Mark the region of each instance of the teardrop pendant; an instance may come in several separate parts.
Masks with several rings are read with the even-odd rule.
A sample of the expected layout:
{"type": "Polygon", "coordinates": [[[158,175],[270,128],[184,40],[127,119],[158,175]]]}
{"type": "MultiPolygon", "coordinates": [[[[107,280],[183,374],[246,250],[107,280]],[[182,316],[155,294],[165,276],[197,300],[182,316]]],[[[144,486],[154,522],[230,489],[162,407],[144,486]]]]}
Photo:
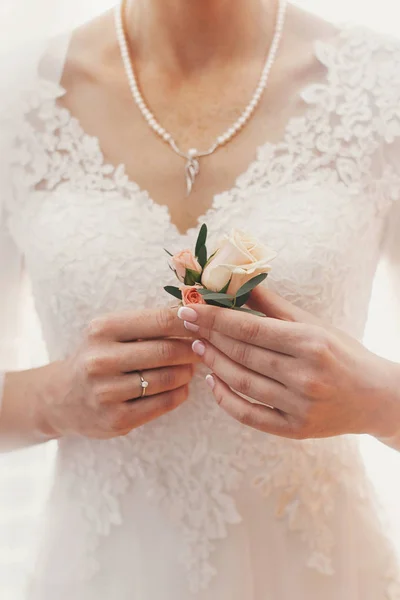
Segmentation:
{"type": "Polygon", "coordinates": [[[196,151],[192,151],[194,150],[188,152],[187,161],[185,167],[186,180],[187,192],[187,196],[189,196],[193,188],[195,181],[196,177],[199,173],[200,169],[200,164],[198,159],[195,155],[196,151]]]}

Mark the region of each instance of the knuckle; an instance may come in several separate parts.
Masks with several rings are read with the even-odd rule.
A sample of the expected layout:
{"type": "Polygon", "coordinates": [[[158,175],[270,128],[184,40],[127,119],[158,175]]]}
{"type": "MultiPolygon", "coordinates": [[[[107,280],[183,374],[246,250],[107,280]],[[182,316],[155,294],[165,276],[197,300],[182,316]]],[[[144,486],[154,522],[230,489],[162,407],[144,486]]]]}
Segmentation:
{"type": "Polygon", "coordinates": [[[312,359],[319,362],[324,360],[328,357],[329,349],[326,343],[320,340],[315,340],[310,343],[309,350],[312,359]]]}
{"type": "Polygon", "coordinates": [[[86,329],[86,336],[88,340],[95,340],[101,338],[106,337],[110,334],[112,325],[111,318],[108,316],[103,316],[101,317],[97,317],[90,321],[86,329]]]}
{"type": "Polygon", "coordinates": [[[312,332],[307,342],[307,347],[308,355],[314,360],[320,361],[325,360],[328,356],[331,350],[331,346],[330,339],[327,333],[322,329],[317,329],[312,332]]]}
{"type": "Polygon", "coordinates": [[[205,361],[208,367],[212,370],[216,370],[217,362],[217,354],[213,351],[208,350],[205,355],[205,361]]]}
{"type": "Polygon", "coordinates": [[[308,398],[315,399],[319,399],[324,391],[324,386],[321,379],[317,374],[309,373],[302,376],[300,386],[300,392],[308,398]]]}
{"type": "Polygon", "coordinates": [[[215,329],[218,323],[217,318],[218,320],[219,313],[218,313],[216,308],[214,307],[215,308],[210,308],[208,312],[208,318],[207,329],[211,330],[215,329]]]}
{"type": "Polygon", "coordinates": [[[240,408],[236,414],[236,418],[242,425],[253,427],[254,425],[254,419],[252,414],[251,407],[246,407],[244,406],[240,408]]]}
{"type": "Polygon", "coordinates": [[[164,410],[167,412],[171,411],[178,407],[179,405],[187,399],[188,395],[188,386],[183,386],[183,387],[165,394],[164,401],[164,410]]]}
{"type": "Polygon", "coordinates": [[[83,366],[85,374],[88,378],[92,378],[100,375],[105,371],[107,361],[106,361],[105,357],[98,355],[100,354],[90,353],[85,356],[83,360],[83,366]]]}
{"type": "Polygon", "coordinates": [[[224,399],[223,393],[222,393],[220,388],[219,385],[216,385],[213,391],[214,397],[217,404],[218,405],[222,407],[223,407],[223,403],[224,399]]]}
{"type": "Polygon", "coordinates": [[[176,352],[176,348],[174,344],[167,340],[162,340],[158,342],[157,347],[158,354],[160,359],[164,364],[168,364],[175,356],[176,352]]]}
{"type": "Polygon", "coordinates": [[[250,350],[249,346],[243,343],[239,342],[234,342],[231,346],[231,354],[234,361],[240,364],[247,364],[249,359],[250,350]]]}
{"type": "MultiPolygon", "coordinates": [[[[298,381],[299,381],[298,390],[303,398],[304,399],[312,401],[329,401],[334,397],[337,384],[334,377],[330,373],[325,371],[322,369],[313,368],[301,375],[298,381]]],[[[313,403],[309,410],[313,411],[318,406],[313,403]]]]}
{"type": "Polygon", "coordinates": [[[238,374],[236,378],[237,390],[244,394],[245,395],[249,396],[252,390],[252,383],[251,378],[249,375],[245,374],[238,374]]]}
{"type": "Polygon", "coordinates": [[[106,404],[112,401],[114,395],[112,387],[108,384],[100,383],[93,388],[92,394],[94,401],[96,405],[106,404]]]}
{"type": "Polygon", "coordinates": [[[179,394],[176,392],[170,392],[166,394],[165,395],[163,401],[163,408],[165,412],[167,412],[172,411],[177,405],[178,407],[178,402],[179,394]]]}
{"type": "Polygon", "coordinates": [[[174,313],[170,309],[166,308],[161,308],[163,309],[158,310],[156,314],[156,321],[158,326],[162,332],[167,333],[172,330],[173,326],[176,321],[174,313]]]}
{"type": "Polygon", "coordinates": [[[268,357],[268,365],[271,371],[274,372],[279,372],[280,368],[280,359],[274,354],[270,354],[272,355],[268,357]]]}
{"type": "Polygon", "coordinates": [[[177,375],[174,369],[164,369],[159,373],[160,379],[160,384],[162,389],[169,389],[175,385],[177,379],[177,375]]]}
{"type": "Polygon", "coordinates": [[[259,323],[254,319],[246,319],[240,324],[239,333],[240,337],[246,340],[251,342],[256,340],[260,337],[261,327],[259,323]]]}
{"type": "Polygon", "coordinates": [[[195,371],[194,366],[191,364],[187,365],[185,365],[181,367],[180,373],[181,379],[184,384],[188,384],[192,379],[195,371]]]}
{"type": "Polygon", "coordinates": [[[218,331],[223,331],[227,326],[229,322],[228,311],[227,309],[223,309],[214,307],[212,312],[211,319],[211,325],[213,330],[218,331]]]}

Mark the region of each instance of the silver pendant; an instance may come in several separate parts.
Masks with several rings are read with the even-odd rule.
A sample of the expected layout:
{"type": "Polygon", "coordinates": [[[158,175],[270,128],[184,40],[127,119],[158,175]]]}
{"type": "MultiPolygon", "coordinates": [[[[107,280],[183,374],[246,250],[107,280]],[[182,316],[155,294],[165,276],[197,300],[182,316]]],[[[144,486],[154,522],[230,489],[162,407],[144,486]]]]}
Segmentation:
{"type": "Polygon", "coordinates": [[[192,149],[188,151],[187,160],[185,167],[186,179],[187,192],[187,196],[189,196],[193,188],[195,181],[196,177],[199,173],[200,169],[200,164],[197,156],[196,156],[198,150],[192,149]]]}

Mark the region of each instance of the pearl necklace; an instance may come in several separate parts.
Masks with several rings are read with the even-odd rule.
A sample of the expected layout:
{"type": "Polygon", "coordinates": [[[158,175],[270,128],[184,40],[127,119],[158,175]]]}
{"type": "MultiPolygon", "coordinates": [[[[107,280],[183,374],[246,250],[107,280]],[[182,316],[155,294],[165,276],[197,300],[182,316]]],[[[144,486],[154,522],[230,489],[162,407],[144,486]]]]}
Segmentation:
{"type": "Polygon", "coordinates": [[[276,57],[282,36],[286,13],[287,0],[278,0],[279,4],[274,34],[265,64],[257,87],[249,103],[239,118],[226,132],[219,136],[211,147],[206,151],[201,152],[194,148],[185,153],[179,148],[172,135],[161,126],[146,104],[140,91],[138,85],[129,51],[128,42],[124,27],[124,0],[116,6],[115,15],[116,32],[122,59],[133,98],[139,110],[151,129],[168,144],[181,157],[185,159],[185,170],[187,193],[188,197],[192,190],[196,177],[201,169],[199,159],[211,155],[220,147],[227,144],[248,122],[253,115],[260,102],[262,96],[266,89],[270,72],[276,57]]]}

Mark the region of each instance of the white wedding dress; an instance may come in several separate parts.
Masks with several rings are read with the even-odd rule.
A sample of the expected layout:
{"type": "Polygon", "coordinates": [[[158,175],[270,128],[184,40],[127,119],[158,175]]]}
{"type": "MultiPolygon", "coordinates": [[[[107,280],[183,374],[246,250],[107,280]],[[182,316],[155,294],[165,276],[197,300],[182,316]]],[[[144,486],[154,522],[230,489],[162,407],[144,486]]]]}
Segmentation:
{"type": "MultiPolygon", "coordinates": [[[[398,600],[400,596],[400,571],[388,532],[380,522],[372,488],[365,474],[356,436],[345,436],[324,440],[293,441],[262,434],[241,426],[218,408],[204,382],[204,370],[200,368],[191,388],[190,400],[176,411],[121,438],[105,442],[69,437],[59,442],[54,484],[46,510],[37,562],[32,567],[27,600],[361,600],[398,600]]],[[[400,133],[400,45],[359,29],[345,28],[335,43],[316,43],[315,52],[326,69],[325,79],[301,91],[305,112],[290,119],[280,143],[260,146],[255,159],[231,189],[216,195],[209,211],[198,221],[208,223],[211,244],[233,226],[248,230],[279,252],[267,285],[292,302],[362,340],[374,276],[382,258],[392,266],[394,289],[400,287],[400,240],[396,238],[396,222],[400,224],[400,162],[396,150],[400,133]]],[[[124,167],[108,165],[96,138],[86,134],[77,120],[56,102],[63,92],[55,80],[29,79],[20,103],[10,101],[3,125],[19,126],[12,156],[12,193],[2,195],[0,282],[2,368],[6,368],[18,348],[17,313],[21,263],[29,279],[51,362],[62,359],[75,349],[90,318],[111,311],[164,305],[168,300],[160,289],[170,276],[162,247],[177,250],[195,244],[195,227],[182,236],[171,222],[167,207],[158,205],[125,174],[124,167]]]]}

